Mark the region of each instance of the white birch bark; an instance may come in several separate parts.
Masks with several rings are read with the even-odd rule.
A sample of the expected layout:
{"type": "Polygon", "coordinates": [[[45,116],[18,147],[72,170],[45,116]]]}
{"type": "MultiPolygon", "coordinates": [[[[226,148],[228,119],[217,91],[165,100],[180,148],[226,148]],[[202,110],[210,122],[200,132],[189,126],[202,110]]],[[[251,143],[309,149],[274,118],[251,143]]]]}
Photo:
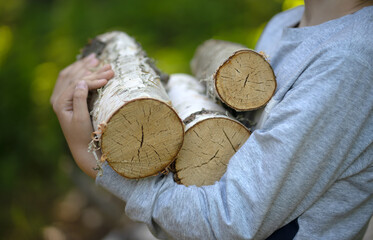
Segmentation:
{"type": "Polygon", "coordinates": [[[195,185],[199,186],[212,184],[220,179],[225,172],[227,164],[235,152],[240,148],[250,135],[250,131],[247,128],[227,114],[224,108],[216,103],[205,95],[205,86],[193,77],[185,74],[175,74],[170,77],[167,86],[167,90],[173,105],[186,125],[186,131],[183,145],[175,161],[175,180],[180,183],[186,185],[195,185]]]}
{"type": "Polygon", "coordinates": [[[237,111],[245,111],[258,109],[266,104],[274,94],[276,87],[276,83],[275,76],[271,67],[264,56],[239,44],[218,40],[208,40],[198,47],[191,62],[191,68],[194,76],[198,79],[206,82],[207,90],[208,95],[221,100],[229,107],[237,111]]]}
{"type": "Polygon", "coordinates": [[[171,106],[169,98],[160,80],[158,72],[151,64],[145,53],[136,41],[123,32],[110,32],[98,36],[94,41],[103,43],[104,47],[100,51],[99,58],[103,63],[110,63],[115,75],[108,83],[93,96],[91,115],[94,128],[99,139],[103,157],[116,172],[127,178],[140,178],[154,175],[163,170],[172,162],[182,145],[184,131],[182,122],[171,106]]]}

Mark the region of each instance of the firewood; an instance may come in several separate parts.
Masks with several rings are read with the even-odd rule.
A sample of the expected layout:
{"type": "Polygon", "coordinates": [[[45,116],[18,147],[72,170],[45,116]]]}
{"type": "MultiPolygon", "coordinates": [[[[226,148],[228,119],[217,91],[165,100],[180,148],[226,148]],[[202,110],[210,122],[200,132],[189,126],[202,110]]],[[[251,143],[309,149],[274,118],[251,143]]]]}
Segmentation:
{"type": "Polygon", "coordinates": [[[219,180],[225,172],[228,163],[230,159],[234,154],[244,143],[250,135],[250,131],[239,122],[227,115],[225,109],[206,96],[204,85],[193,77],[185,74],[173,74],[170,78],[166,88],[173,105],[184,122],[186,131],[183,145],[175,161],[174,168],[176,181],[187,186],[192,185],[202,186],[203,185],[210,185],[219,180]]]}
{"type": "Polygon", "coordinates": [[[183,144],[184,127],[182,121],[172,107],[168,96],[160,80],[159,71],[154,66],[136,41],[123,32],[110,32],[98,36],[84,49],[82,55],[87,55],[91,52],[96,52],[103,65],[110,62],[115,75],[105,86],[92,96],[91,105],[91,115],[93,126],[95,130],[95,140],[99,142],[102,153],[102,161],[106,160],[113,169],[124,177],[135,179],[154,175],[164,170],[174,159],[183,144]]]}
{"type": "Polygon", "coordinates": [[[208,40],[198,47],[191,62],[191,67],[193,75],[200,80],[206,81],[207,90],[209,95],[222,101],[229,107],[237,111],[246,111],[258,109],[266,104],[274,94],[276,87],[276,82],[274,73],[270,65],[264,56],[239,44],[218,40],[208,40]]]}

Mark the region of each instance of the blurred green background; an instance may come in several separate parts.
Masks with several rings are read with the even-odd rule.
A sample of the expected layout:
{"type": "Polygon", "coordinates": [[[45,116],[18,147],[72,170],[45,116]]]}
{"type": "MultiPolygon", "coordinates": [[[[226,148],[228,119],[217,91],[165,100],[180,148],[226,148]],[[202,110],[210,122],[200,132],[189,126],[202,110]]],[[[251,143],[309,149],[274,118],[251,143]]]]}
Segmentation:
{"type": "Polygon", "coordinates": [[[56,118],[49,103],[49,98],[57,76],[60,70],[75,61],[77,55],[88,39],[110,30],[122,30],[135,37],[142,45],[150,57],[154,58],[159,68],[168,73],[189,72],[189,62],[197,46],[209,38],[215,38],[242,43],[253,49],[266,23],[273,15],[303,2],[298,0],[156,0],[84,0],[80,1],[68,0],[0,0],[0,114],[1,157],[0,164],[0,191],[1,195],[0,214],[0,239],[42,239],[41,229],[52,221],[52,208],[55,201],[63,196],[74,184],[64,169],[72,162],[56,118]]]}

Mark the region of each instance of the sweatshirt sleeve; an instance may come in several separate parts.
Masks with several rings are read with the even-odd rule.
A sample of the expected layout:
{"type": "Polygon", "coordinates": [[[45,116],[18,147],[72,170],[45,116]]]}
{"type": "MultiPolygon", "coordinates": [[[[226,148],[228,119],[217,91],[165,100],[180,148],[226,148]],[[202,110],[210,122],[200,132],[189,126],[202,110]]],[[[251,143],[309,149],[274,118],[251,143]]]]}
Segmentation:
{"type": "Polygon", "coordinates": [[[371,78],[372,74],[370,66],[355,56],[348,57],[326,54],[313,62],[300,76],[284,97],[271,111],[262,129],[256,130],[230,161],[226,172],[222,179],[213,185],[200,187],[191,186],[187,187],[174,183],[172,175],[151,177],[141,180],[128,180],[119,176],[106,165],[103,176],[97,178],[97,183],[109,189],[126,202],[126,214],[134,220],[144,222],[157,237],[166,239],[261,239],[267,237],[274,231],[300,215],[320,198],[361,153],[369,147],[371,130],[364,133],[363,129],[372,130],[372,114],[373,106],[371,78]]]}

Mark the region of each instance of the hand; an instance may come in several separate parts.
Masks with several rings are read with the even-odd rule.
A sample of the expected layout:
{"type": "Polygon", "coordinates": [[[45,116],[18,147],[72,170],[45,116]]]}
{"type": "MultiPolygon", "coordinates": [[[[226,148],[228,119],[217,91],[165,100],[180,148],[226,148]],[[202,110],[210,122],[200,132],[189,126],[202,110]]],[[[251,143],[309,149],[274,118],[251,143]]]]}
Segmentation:
{"type": "Polygon", "coordinates": [[[86,73],[87,67],[90,63],[83,60],[83,64],[79,64],[75,63],[65,69],[63,74],[60,74],[56,84],[55,90],[51,98],[51,102],[53,103],[53,108],[57,116],[71,152],[77,164],[85,173],[95,179],[97,173],[94,169],[96,166],[96,161],[92,153],[87,152],[89,142],[91,141],[91,134],[93,130],[88,109],[87,101],[88,91],[99,88],[105,85],[114,75],[110,65],[105,65],[95,72],[86,73]],[[79,80],[74,73],[81,77],[79,80]],[[80,69],[76,66],[80,66],[80,69]]]}
{"type": "Polygon", "coordinates": [[[76,85],[76,83],[84,77],[87,76],[93,72],[92,70],[99,64],[99,60],[96,58],[94,53],[93,53],[83,59],[79,60],[72,64],[67,67],[60,72],[55,85],[52,95],[50,99],[52,106],[56,100],[66,88],[70,85],[76,85]]]}

